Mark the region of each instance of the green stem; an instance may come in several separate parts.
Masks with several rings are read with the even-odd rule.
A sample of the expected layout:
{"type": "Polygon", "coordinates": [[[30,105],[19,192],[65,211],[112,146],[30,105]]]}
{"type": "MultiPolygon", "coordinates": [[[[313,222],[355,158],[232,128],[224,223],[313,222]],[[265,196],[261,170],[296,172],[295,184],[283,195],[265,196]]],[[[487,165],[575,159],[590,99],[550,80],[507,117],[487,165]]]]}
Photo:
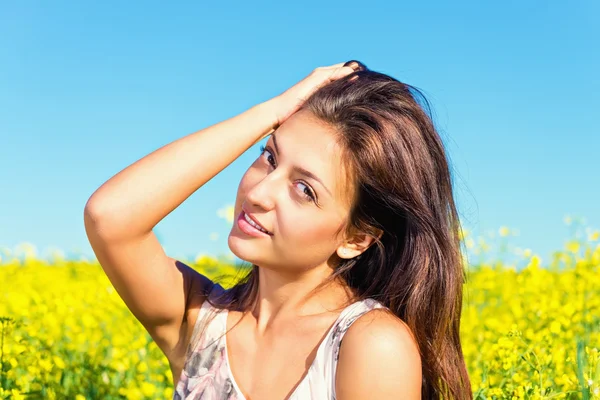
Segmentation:
{"type": "Polygon", "coordinates": [[[2,324],[1,335],[0,356],[0,386],[3,390],[4,388],[4,380],[5,382],[4,376],[4,372],[3,368],[4,364],[3,356],[4,352],[3,350],[4,346],[4,328],[5,320],[3,319],[1,320],[2,324]]]}

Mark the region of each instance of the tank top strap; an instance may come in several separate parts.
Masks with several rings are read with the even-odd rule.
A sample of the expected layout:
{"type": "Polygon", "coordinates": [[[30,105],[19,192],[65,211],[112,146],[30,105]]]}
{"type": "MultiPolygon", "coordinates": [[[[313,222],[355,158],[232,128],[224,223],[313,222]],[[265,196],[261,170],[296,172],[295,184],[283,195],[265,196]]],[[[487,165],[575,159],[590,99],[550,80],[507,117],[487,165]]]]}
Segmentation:
{"type": "Polygon", "coordinates": [[[332,353],[334,362],[336,365],[339,358],[339,352],[343,338],[350,327],[358,318],[375,308],[386,308],[383,304],[376,300],[371,298],[367,298],[353,304],[343,312],[335,326],[330,339],[332,353]]]}
{"type": "MultiPolygon", "coordinates": [[[[198,395],[194,392],[212,387],[212,383],[205,381],[207,374],[212,375],[214,371],[219,369],[223,362],[223,342],[224,331],[219,313],[224,312],[210,304],[208,300],[204,300],[199,310],[194,326],[189,344],[186,351],[186,355],[179,381],[175,389],[173,399],[179,400],[188,399],[199,399],[198,395]]],[[[208,295],[213,298],[212,292],[208,295]]]]}
{"type": "Polygon", "coordinates": [[[324,371],[327,377],[326,381],[329,397],[327,398],[336,399],[335,389],[337,366],[339,358],[339,353],[342,341],[344,336],[352,324],[360,317],[366,313],[376,308],[386,308],[382,303],[374,299],[366,298],[351,305],[342,312],[331,333],[327,340],[327,344],[323,362],[324,366],[324,371]]]}
{"type": "MultiPolygon", "coordinates": [[[[218,314],[225,310],[215,308],[206,298],[199,309],[188,348],[188,354],[202,350],[211,345],[210,341],[219,338],[219,336],[223,334],[224,330],[221,325],[218,314]]],[[[215,288],[216,291],[223,290],[219,288],[215,288]]],[[[211,298],[215,292],[215,291],[211,292],[211,298]]]]}

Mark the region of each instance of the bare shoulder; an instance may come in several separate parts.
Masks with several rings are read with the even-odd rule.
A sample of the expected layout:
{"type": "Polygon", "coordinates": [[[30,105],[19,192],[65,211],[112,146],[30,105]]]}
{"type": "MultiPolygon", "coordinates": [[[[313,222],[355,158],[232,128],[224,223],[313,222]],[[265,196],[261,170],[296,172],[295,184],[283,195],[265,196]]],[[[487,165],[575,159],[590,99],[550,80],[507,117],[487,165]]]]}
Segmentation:
{"type": "Polygon", "coordinates": [[[186,264],[175,259],[169,257],[169,259],[180,272],[183,277],[183,285],[185,296],[184,318],[181,325],[160,327],[150,334],[168,359],[173,375],[174,383],[178,379],[185,361],[188,346],[191,340],[196,321],[199,315],[199,311],[209,294],[217,284],[213,282],[207,277],[186,264]]]}
{"type": "Polygon", "coordinates": [[[338,400],[354,400],[369,398],[388,398],[421,399],[421,360],[417,343],[410,329],[402,320],[386,309],[374,309],[359,317],[350,327],[343,338],[339,354],[336,377],[336,396],[338,400]]]}
{"type": "Polygon", "coordinates": [[[180,323],[154,327],[153,329],[146,328],[163,352],[169,359],[180,356],[185,354],[185,350],[191,335],[191,331],[199,309],[205,300],[208,294],[215,285],[210,279],[181,261],[168,257],[169,261],[175,266],[181,275],[184,301],[183,314],[183,319],[180,323]]]}

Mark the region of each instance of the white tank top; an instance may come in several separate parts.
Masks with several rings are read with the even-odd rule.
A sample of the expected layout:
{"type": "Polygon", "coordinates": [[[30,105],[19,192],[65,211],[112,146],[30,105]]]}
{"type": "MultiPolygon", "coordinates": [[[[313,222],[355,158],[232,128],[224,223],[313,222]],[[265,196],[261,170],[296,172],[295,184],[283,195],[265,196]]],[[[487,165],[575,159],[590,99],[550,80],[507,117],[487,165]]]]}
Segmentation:
{"type": "MultiPolygon", "coordinates": [[[[228,310],[219,310],[205,300],[201,307],[194,327],[189,349],[180,378],[174,392],[173,400],[246,400],[234,379],[228,361],[225,332],[228,310]],[[197,338],[203,324],[213,313],[217,313],[201,337],[197,338]]],[[[352,323],[363,314],[375,308],[385,308],[381,303],[373,299],[368,298],[361,301],[356,302],[344,308],[319,345],[315,359],[309,368],[308,372],[287,400],[316,400],[335,399],[335,382],[336,370],[342,338],[352,323]]]]}

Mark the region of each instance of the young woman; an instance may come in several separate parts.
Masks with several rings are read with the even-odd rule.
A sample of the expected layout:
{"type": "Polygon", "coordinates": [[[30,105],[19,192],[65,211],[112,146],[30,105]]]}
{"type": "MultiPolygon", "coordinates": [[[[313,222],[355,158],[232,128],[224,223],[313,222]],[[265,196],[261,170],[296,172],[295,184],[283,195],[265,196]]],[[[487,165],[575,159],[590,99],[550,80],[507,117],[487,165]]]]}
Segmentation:
{"type": "Polygon", "coordinates": [[[107,181],[87,201],[84,217],[86,232],[100,264],[130,310],[152,336],[169,361],[175,385],[174,399],[280,400],[319,399],[355,400],[372,399],[472,399],[459,336],[464,273],[460,248],[460,226],[452,192],[451,177],[443,145],[428,114],[428,105],[416,89],[354,61],[318,68],[287,91],[232,118],[179,139],[142,158],[107,181]],[[269,136],[268,142],[240,181],[235,204],[235,221],[227,242],[233,254],[253,265],[248,274],[229,291],[165,254],[152,230],[157,223],[254,144],[269,136]]]}

